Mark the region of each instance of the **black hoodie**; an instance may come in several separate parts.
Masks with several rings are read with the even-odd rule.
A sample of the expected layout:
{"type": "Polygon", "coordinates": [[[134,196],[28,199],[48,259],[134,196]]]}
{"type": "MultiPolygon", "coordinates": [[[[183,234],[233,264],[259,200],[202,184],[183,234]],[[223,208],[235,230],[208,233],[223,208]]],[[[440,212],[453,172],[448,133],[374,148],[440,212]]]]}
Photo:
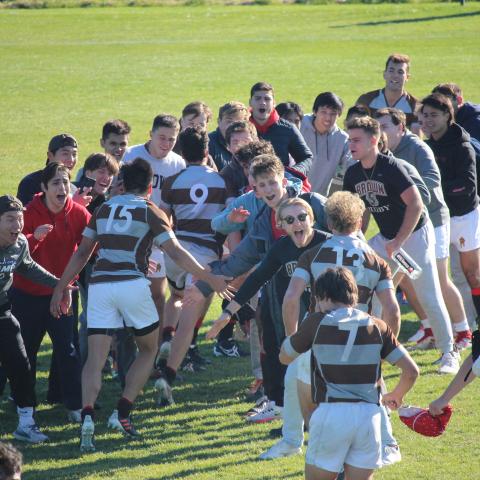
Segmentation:
{"type": "Polygon", "coordinates": [[[464,129],[454,122],[442,137],[436,141],[432,137],[426,142],[432,149],[441,174],[441,183],[446,203],[450,211],[451,216],[462,216],[467,214],[474,210],[478,205],[479,201],[477,191],[475,153],[470,143],[470,136],[464,129]]]}

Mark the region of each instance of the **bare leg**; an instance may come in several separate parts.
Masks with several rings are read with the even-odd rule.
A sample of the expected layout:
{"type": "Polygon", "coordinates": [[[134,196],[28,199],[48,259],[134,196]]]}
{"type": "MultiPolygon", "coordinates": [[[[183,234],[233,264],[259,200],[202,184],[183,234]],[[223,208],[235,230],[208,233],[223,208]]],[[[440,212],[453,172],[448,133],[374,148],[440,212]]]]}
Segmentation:
{"type": "Polygon", "coordinates": [[[135,337],[135,341],[138,347],[139,352],[129,370],[126,377],[126,385],[123,394],[124,397],[133,403],[138,394],[147,381],[157,352],[158,338],[158,329],[155,329],[154,331],[146,335],[135,337]]]}
{"type": "Polygon", "coordinates": [[[321,469],[313,465],[309,464],[305,464],[305,480],[335,480],[339,474],[336,472],[330,472],[326,470],[321,469]]]}
{"type": "Polygon", "coordinates": [[[310,418],[317,405],[313,403],[311,389],[311,385],[305,383],[297,379],[297,389],[300,402],[300,405],[305,424],[308,428],[310,418]]]}
{"type": "Polygon", "coordinates": [[[453,323],[459,323],[466,319],[466,315],[462,299],[460,293],[449,277],[448,270],[448,258],[437,259],[437,267],[439,275],[440,284],[442,292],[450,318],[453,323]]]}
{"type": "Polygon", "coordinates": [[[182,303],[184,292],[176,289],[170,286],[170,296],[165,305],[165,313],[163,321],[162,328],[169,327],[176,328],[181,311],[182,307],[182,303]]]}
{"type": "Polygon", "coordinates": [[[399,285],[406,296],[407,300],[419,319],[423,320],[428,317],[419,301],[412,283],[409,278],[404,274],[399,284],[399,285]]]}
{"type": "Polygon", "coordinates": [[[160,329],[163,328],[165,304],[166,292],[167,286],[167,282],[166,277],[157,278],[153,278],[149,277],[149,281],[151,282],[150,289],[152,294],[152,298],[155,304],[157,311],[160,323],[160,329]]]}
{"type": "Polygon", "coordinates": [[[480,249],[476,249],[471,251],[465,252],[460,252],[460,261],[464,274],[471,289],[480,288],[480,249]]]}
{"type": "Polygon", "coordinates": [[[373,479],[374,470],[370,469],[363,469],[346,464],[344,465],[345,471],[345,480],[369,480],[373,479]]]}
{"type": "Polygon", "coordinates": [[[82,407],[93,406],[97,398],[101,388],[102,380],[102,370],[109,352],[112,339],[109,335],[90,335],[88,338],[88,356],[82,372],[82,407]]]}

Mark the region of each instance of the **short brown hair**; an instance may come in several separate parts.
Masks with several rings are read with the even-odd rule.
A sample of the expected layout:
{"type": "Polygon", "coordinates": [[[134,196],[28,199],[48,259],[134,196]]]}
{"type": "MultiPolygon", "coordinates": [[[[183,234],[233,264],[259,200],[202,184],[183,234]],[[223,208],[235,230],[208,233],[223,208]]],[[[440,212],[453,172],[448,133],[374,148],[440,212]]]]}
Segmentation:
{"type": "Polygon", "coordinates": [[[272,85],[266,82],[257,82],[251,87],[250,94],[250,98],[252,98],[257,91],[264,91],[271,92],[273,97],[274,93],[274,90],[272,85]]]}
{"type": "Polygon", "coordinates": [[[410,63],[410,58],[408,55],[404,54],[396,53],[392,53],[388,58],[385,65],[385,69],[386,71],[390,62],[399,64],[403,63],[407,64],[407,72],[409,71],[410,63]]]}
{"type": "Polygon", "coordinates": [[[267,175],[284,176],[284,166],[279,158],[275,155],[270,155],[265,154],[257,156],[253,159],[250,168],[250,175],[255,179],[259,176],[267,175]]]}
{"type": "Polygon", "coordinates": [[[358,195],[347,191],[337,191],[328,198],[325,205],[325,212],[327,217],[327,221],[330,228],[341,233],[353,233],[358,227],[358,223],[365,211],[365,205],[358,195]]]}
{"type": "Polygon", "coordinates": [[[152,126],[152,132],[161,127],[168,128],[174,128],[178,131],[180,127],[178,120],[175,116],[168,114],[159,114],[154,118],[152,126]]]}
{"type": "Polygon", "coordinates": [[[268,141],[261,139],[259,139],[248,143],[239,148],[235,155],[236,160],[241,164],[250,164],[255,157],[262,155],[275,155],[275,152],[271,143],[268,141]]]}
{"type": "Polygon", "coordinates": [[[319,276],[315,283],[315,297],[321,300],[330,300],[335,303],[342,303],[351,306],[355,306],[358,301],[358,287],[353,273],[348,269],[344,267],[337,267],[333,268],[329,268],[319,276]]]}
{"type": "Polygon", "coordinates": [[[209,123],[212,117],[212,112],[210,108],[209,108],[207,104],[201,101],[196,101],[188,104],[183,108],[182,113],[182,117],[189,115],[194,115],[194,119],[203,113],[204,113],[206,118],[206,122],[209,123]]]}
{"type": "Polygon", "coordinates": [[[393,124],[397,126],[402,125],[405,129],[406,125],[406,116],[404,112],[398,109],[389,107],[387,108],[383,108],[376,111],[374,115],[374,119],[378,119],[384,116],[389,116],[391,119],[393,124]]]}
{"type": "Polygon", "coordinates": [[[426,97],[422,101],[420,111],[423,113],[424,106],[429,106],[435,109],[449,114],[449,124],[452,124],[454,120],[454,111],[452,103],[450,99],[446,96],[439,93],[433,93],[426,97]]]}
{"type": "Polygon", "coordinates": [[[368,116],[358,117],[352,119],[347,122],[346,127],[348,129],[361,129],[372,136],[379,137],[380,133],[380,126],[378,121],[368,116]]]}
{"type": "Polygon", "coordinates": [[[459,85],[454,83],[442,83],[444,84],[439,84],[433,88],[431,93],[440,93],[444,95],[449,97],[452,96],[452,97],[463,96],[463,93],[459,85]]]}
{"type": "Polygon", "coordinates": [[[248,120],[250,116],[250,113],[248,109],[242,102],[236,101],[230,101],[219,108],[218,120],[221,121],[225,116],[240,115],[244,115],[244,120],[248,120]]]}
{"type": "Polygon", "coordinates": [[[233,123],[229,125],[225,132],[225,136],[226,144],[228,145],[230,144],[231,136],[235,133],[244,132],[248,132],[253,140],[258,139],[256,127],[249,121],[239,121],[233,123]]]}
{"type": "Polygon", "coordinates": [[[107,153],[93,153],[86,159],[83,168],[85,173],[87,170],[92,171],[106,167],[110,174],[114,176],[118,174],[119,170],[119,166],[117,160],[111,155],[107,153]]]}
{"type": "Polygon", "coordinates": [[[66,173],[70,180],[71,176],[69,169],[62,163],[50,162],[43,170],[41,176],[41,184],[47,189],[48,182],[54,178],[58,174],[56,173],[62,172],[66,173]]]}
{"type": "Polygon", "coordinates": [[[313,210],[310,204],[309,204],[304,200],[298,197],[294,197],[286,200],[282,202],[278,208],[277,208],[275,216],[277,224],[280,224],[282,220],[282,214],[285,209],[296,205],[301,207],[305,209],[313,224],[314,221],[314,215],[313,210]]]}
{"type": "Polygon", "coordinates": [[[102,140],[106,140],[111,133],[118,135],[129,135],[131,131],[131,128],[127,122],[123,120],[119,119],[114,119],[106,122],[102,129],[102,140]]]}

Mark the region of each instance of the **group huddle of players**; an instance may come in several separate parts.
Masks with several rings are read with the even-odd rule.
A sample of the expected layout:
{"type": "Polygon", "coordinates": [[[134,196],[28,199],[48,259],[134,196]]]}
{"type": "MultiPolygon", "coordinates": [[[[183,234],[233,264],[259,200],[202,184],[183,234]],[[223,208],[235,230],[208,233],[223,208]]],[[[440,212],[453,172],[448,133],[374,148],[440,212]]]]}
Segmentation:
{"type": "Polygon", "coordinates": [[[172,389],[180,369],[192,372],[208,368],[209,360],[201,355],[195,341],[215,292],[223,298],[222,312],[206,336],[215,340],[214,356],[237,357],[244,355],[234,336],[235,325],[249,340],[254,380],[247,393],[256,402],[245,418],[253,423],[283,418],[283,428],[271,431],[281,438],[259,458],[270,459],[301,453],[305,428],[310,432],[305,466],[307,479],[371,479],[374,469],[400,461],[401,455],[390,424],[389,410],[399,408],[418,377],[418,367],[397,338],[401,326],[398,297],[407,298],[422,324],[412,339],[414,349],[438,348],[438,373],[456,375],[446,391],[430,405],[430,417],[441,415],[451,399],[480,372],[475,321],[480,313],[480,215],[475,158],[480,128],[480,107],[464,102],[458,85],[442,84],[420,102],[405,90],[410,62],[407,56],[393,53],[385,62],[385,87],[361,96],[347,113],[344,130],[336,125],[345,105],[334,92],[319,93],[308,116],[293,101],[275,105],[273,86],[261,81],[251,88],[249,106],[233,100],[219,108],[217,130],[206,133],[213,113],[204,102],[192,102],[183,109],[180,121],[173,115],[159,114],[153,121],[149,139],[144,144],[129,146],[130,125],[119,119],[105,123],[100,143],[105,152],[89,155],[74,181],[70,178],[78,157],[78,141],[70,134],[57,135],[49,142],[46,167],[25,176],[19,184],[17,196],[0,196],[0,389],[8,378],[20,420],[14,438],[36,444],[48,439],[34,421],[36,357],[45,333],[52,339],[53,349],[47,401],[66,405],[69,420],[81,423],[80,449],[94,451],[95,409],[107,357],[114,352],[122,393],[107,425],[131,437],[139,436],[130,414],[136,398],[150,377],[154,378],[160,407],[174,403],[172,389]],[[389,392],[380,376],[383,359],[402,369],[398,384],[389,392]],[[415,275],[405,275],[393,258],[399,253],[415,262],[415,275]],[[367,242],[364,236],[372,214],[380,231],[367,242]],[[460,352],[473,342],[473,352],[460,367],[460,352]],[[83,310],[78,319],[79,296],[83,310]],[[75,281],[81,294],[71,289],[75,281]]]}

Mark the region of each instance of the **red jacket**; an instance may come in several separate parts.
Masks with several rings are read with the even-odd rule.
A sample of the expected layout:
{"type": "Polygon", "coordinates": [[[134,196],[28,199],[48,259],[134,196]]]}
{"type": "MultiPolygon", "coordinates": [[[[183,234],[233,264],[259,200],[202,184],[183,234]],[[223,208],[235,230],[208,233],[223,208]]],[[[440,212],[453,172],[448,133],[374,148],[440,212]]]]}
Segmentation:
{"type": "MultiPolygon", "coordinates": [[[[43,192],[35,195],[32,201],[28,204],[24,213],[24,227],[23,232],[28,241],[32,258],[51,273],[60,277],[82,238],[82,234],[91,216],[86,208],[76,203],[69,196],[63,210],[57,214],[50,213],[43,200],[43,192]],[[38,241],[33,234],[37,227],[49,223],[55,227],[42,241],[38,241]]],[[[52,289],[30,281],[21,275],[16,273],[14,277],[13,286],[29,294],[39,296],[52,294],[52,289]]]]}

